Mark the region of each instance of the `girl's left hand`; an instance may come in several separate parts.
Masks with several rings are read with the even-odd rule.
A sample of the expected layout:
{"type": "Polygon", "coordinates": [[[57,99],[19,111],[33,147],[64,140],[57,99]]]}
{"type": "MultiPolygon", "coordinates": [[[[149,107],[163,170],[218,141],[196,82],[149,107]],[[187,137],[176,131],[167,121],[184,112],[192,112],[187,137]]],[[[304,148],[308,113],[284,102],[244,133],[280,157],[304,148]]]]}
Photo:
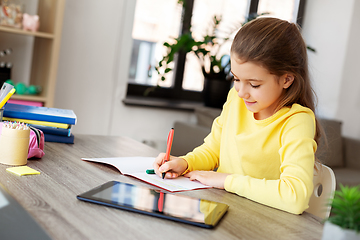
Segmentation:
{"type": "Polygon", "coordinates": [[[186,177],[190,178],[191,181],[196,180],[202,183],[202,184],[210,186],[221,189],[224,189],[224,185],[226,177],[231,174],[223,173],[222,173],[211,171],[193,171],[183,175],[186,177]]]}

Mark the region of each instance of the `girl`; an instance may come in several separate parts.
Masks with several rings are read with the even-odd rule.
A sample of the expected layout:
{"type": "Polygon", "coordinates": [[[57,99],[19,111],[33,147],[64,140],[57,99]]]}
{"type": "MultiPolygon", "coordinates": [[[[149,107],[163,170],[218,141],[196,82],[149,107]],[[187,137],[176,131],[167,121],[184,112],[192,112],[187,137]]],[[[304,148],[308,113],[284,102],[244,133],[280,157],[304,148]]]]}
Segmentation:
{"type": "Polygon", "coordinates": [[[266,205],[299,215],[308,207],[308,203],[313,190],[314,157],[319,137],[319,130],[314,113],[314,95],[309,79],[306,47],[299,30],[295,24],[275,18],[259,18],[244,25],[237,33],[231,47],[231,71],[234,77],[234,87],[229,91],[228,98],[219,117],[214,120],[210,134],[204,139],[204,143],[183,157],[171,157],[169,161],[163,164],[164,154],[159,154],[154,163],[155,172],[160,176],[162,172],[166,172],[166,178],[175,178],[181,175],[210,186],[228,191],[266,205]]]}

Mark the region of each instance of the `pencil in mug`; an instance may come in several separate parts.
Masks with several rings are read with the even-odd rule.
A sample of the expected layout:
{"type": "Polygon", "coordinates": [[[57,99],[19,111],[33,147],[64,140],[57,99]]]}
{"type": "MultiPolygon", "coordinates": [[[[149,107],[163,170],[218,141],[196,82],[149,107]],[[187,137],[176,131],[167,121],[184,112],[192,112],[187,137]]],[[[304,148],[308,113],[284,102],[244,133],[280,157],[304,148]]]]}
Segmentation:
{"type": "Polygon", "coordinates": [[[15,92],[16,91],[14,87],[12,90],[11,88],[11,90],[4,98],[0,103],[0,109],[2,108],[9,99],[15,92]]]}

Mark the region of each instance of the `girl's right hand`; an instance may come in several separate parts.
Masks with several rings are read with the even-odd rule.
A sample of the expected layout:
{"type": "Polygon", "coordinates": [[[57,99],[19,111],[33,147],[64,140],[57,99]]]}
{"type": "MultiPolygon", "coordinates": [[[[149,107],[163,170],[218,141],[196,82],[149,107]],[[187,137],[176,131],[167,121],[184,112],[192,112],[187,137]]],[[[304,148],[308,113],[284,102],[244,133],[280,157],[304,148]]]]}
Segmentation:
{"type": "Polygon", "coordinates": [[[160,153],[156,158],[153,164],[154,169],[157,175],[161,177],[163,172],[166,172],[165,178],[176,178],[180,176],[181,176],[181,174],[185,172],[188,167],[188,165],[186,161],[182,158],[171,156],[170,155],[170,159],[168,162],[164,163],[165,153],[160,153]]]}

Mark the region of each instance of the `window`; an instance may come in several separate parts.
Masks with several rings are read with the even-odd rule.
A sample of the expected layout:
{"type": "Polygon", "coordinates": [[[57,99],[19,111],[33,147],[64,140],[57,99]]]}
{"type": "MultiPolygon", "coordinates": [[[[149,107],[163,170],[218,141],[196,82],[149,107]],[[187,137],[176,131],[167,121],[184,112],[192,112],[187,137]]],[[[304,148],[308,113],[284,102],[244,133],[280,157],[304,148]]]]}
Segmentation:
{"type": "MultiPolygon", "coordinates": [[[[175,67],[171,74],[167,76],[165,81],[160,80],[154,67],[162,57],[165,51],[163,43],[177,37],[182,33],[189,32],[191,27],[192,34],[195,39],[204,35],[214,16],[222,16],[221,21],[221,26],[225,29],[231,27],[234,29],[233,36],[249,14],[254,13],[263,13],[290,21],[296,21],[301,25],[305,0],[188,0],[184,0],[184,6],[178,3],[178,0],[137,0],[133,31],[133,41],[132,54],[129,75],[127,97],[135,97],[139,98],[144,97],[146,93],[148,98],[166,99],[167,101],[176,100],[202,102],[203,77],[198,59],[194,55],[178,53],[176,57],[175,67]],[[160,88],[156,87],[159,84],[160,88]]],[[[220,50],[226,53],[230,51],[231,41],[220,50]]]]}
{"type": "MultiPolygon", "coordinates": [[[[178,4],[178,0],[137,0],[132,36],[133,38],[132,56],[130,65],[129,78],[129,84],[134,84],[152,86],[156,86],[158,77],[154,67],[156,63],[162,56],[163,52],[162,46],[165,41],[168,41],[169,36],[177,38],[180,32],[181,22],[182,6],[178,4]]],[[[170,76],[166,81],[161,83],[162,87],[172,87],[171,76],[170,76]]]]}

